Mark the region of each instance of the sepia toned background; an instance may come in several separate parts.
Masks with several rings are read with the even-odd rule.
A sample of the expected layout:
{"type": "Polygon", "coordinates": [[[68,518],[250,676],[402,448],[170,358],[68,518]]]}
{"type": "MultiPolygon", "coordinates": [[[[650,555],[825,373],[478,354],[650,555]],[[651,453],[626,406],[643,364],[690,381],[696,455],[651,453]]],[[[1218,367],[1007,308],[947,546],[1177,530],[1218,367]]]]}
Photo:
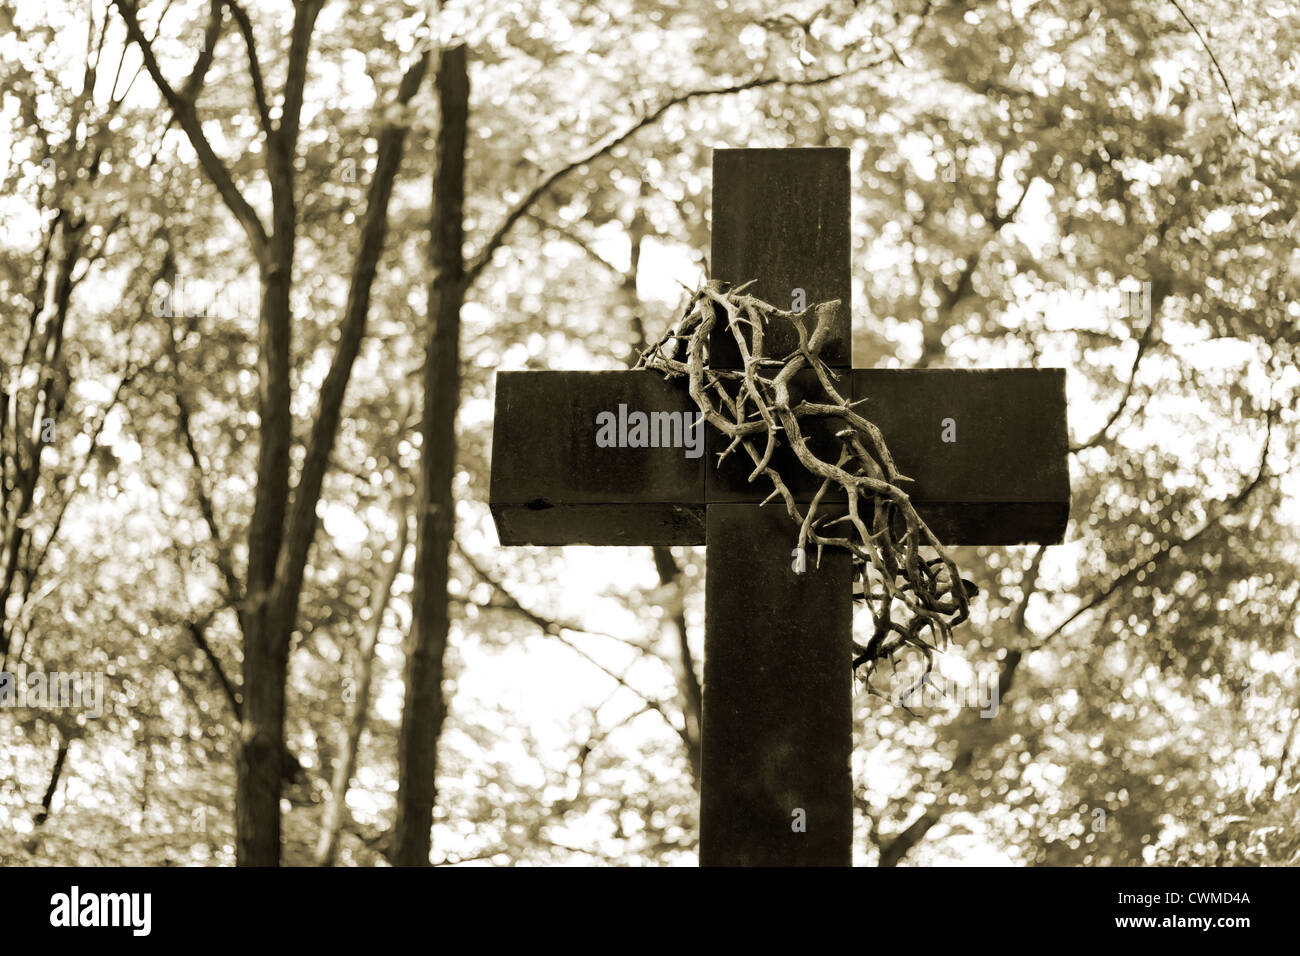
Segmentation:
{"type": "Polygon", "coordinates": [[[103,710],[49,701],[0,706],[0,862],[11,864],[453,864],[687,865],[696,863],[704,549],[500,549],[485,504],[496,370],[621,368],[669,323],[708,271],[712,148],[839,145],[852,150],[854,362],[859,367],[1061,366],[1068,370],[1073,519],[1060,548],[958,548],[955,557],[983,594],[937,666],[949,698],[899,706],[903,677],[855,695],[855,862],[1132,865],[1300,863],[1300,614],[1297,401],[1300,396],[1300,9],[1291,1],[885,0],[881,3],[252,1],[0,3],[0,672],[100,675],[103,710]]]}

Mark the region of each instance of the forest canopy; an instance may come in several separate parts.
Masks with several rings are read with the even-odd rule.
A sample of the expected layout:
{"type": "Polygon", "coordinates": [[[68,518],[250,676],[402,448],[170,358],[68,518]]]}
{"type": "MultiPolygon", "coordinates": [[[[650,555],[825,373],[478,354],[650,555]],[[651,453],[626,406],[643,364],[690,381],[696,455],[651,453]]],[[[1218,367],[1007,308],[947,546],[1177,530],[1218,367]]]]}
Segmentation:
{"type": "Polygon", "coordinates": [[[1295,471],[1300,376],[1300,8],[1284,2],[1093,0],[469,3],[185,0],[0,5],[0,672],[80,675],[103,688],[100,709],[0,700],[0,862],[31,864],[693,864],[697,851],[704,549],[499,548],[487,505],[494,380],[498,369],[627,369],[709,275],[711,150],[718,147],[847,146],[851,161],[854,366],[867,368],[1067,368],[1072,508],[1064,546],[954,549],[981,596],[934,667],[945,693],[902,703],[909,662],[854,694],[855,863],[1222,864],[1299,863],[1300,480],[1295,471]]]}

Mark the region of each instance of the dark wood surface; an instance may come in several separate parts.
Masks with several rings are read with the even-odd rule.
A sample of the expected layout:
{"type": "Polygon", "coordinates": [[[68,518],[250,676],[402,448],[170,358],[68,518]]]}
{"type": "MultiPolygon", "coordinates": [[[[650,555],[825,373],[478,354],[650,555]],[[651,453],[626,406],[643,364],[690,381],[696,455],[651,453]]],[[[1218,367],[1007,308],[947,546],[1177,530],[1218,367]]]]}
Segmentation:
{"type": "MultiPolygon", "coordinates": [[[[750,293],[782,309],[791,310],[793,290],[803,288],[808,306],[838,298],[841,302],[835,333],[820,355],[832,367],[851,367],[850,178],[847,148],[807,148],[803,149],[719,149],[714,151],[711,277],[737,284],[756,279],[750,293]]],[[[717,329],[711,339],[713,368],[738,368],[741,358],[729,330],[717,329]]],[[[779,358],[797,347],[797,335],[788,328],[773,328],[767,335],[764,354],[779,358]]]]}
{"type": "MultiPolygon", "coordinates": [[[[597,545],[704,544],[704,507],[711,502],[761,502],[771,491],[768,480],[747,481],[753,463],[744,452],[734,453],[721,469],[714,469],[712,456],[726,444],[715,430],[708,429],[709,452],[692,460],[677,448],[599,448],[596,444],[596,414],[625,402],[631,409],[694,412],[684,385],[642,370],[595,372],[499,372],[489,502],[502,544],[597,545]]],[[[869,402],[859,411],[879,426],[901,472],[916,480],[904,486],[940,540],[953,545],[978,544],[1059,543],[1070,513],[1063,369],[985,369],[981,370],[854,370],[845,389],[869,402]],[[956,443],[942,441],[943,420],[955,420],[956,443]]],[[[781,474],[791,476],[798,496],[806,501],[817,487],[787,449],[775,458],[781,474]]],[[[834,459],[832,439],[824,434],[810,442],[826,458],[834,459]]]]}
{"type": "Polygon", "coordinates": [[[851,861],[852,802],[851,781],[851,562],[847,551],[826,552],[818,569],[811,557],[803,574],[792,572],[794,529],[783,511],[746,504],[715,504],[708,507],[701,812],[701,865],[849,865],[851,861]],[[794,831],[795,810],[803,810],[805,831],[794,831]]]}

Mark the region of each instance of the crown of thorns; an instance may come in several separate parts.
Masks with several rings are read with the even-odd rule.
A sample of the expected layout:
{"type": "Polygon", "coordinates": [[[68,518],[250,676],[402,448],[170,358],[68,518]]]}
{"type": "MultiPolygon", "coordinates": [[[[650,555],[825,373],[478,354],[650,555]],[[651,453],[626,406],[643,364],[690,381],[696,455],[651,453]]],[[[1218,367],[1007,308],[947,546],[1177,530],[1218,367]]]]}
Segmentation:
{"type": "Polygon", "coordinates": [[[969,618],[969,601],[979,590],[960,577],[956,565],[916,511],[901,484],[913,480],[898,472],[879,429],[855,410],[871,399],[845,400],[835,386],[838,376],[820,357],[841,304],[838,300],[817,304],[799,313],[783,310],[743,292],[752,282],[737,287],[711,280],[692,293],[680,320],[642,353],[636,367],[657,370],[669,378],[687,378],[690,394],[706,421],[731,440],[717,456],[717,466],[739,450],[754,462],[749,481],[767,478],[773,489],[763,505],[780,500],[798,528],[797,549],[816,545],[818,565],[825,547],[840,548],[852,553],[855,597],[869,608],[873,629],[865,642],[854,641],[852,668],[870,685],[876,664],[910,647],[925,656],[927,675],[935,653],[949,645],[953,628],[969,618]],[[773,462],[775,453],[783,444],[792,450],[798,463],[821,482],[804,511],[773,462]],[[709,338],[720,322],[732,334],[742,361],[739,369],[711,368],[709,338]],[[810,446],[802,423],[831,419],[837,423],[835,461],[819,457],[810,446]],[[799,347],[779,358],[765,355],[765,332],[781,322],[795,329],[799,347]],[[806,368],[816,374],[824,393],[820,401],[791,401],[791,379],[806,368]]]}

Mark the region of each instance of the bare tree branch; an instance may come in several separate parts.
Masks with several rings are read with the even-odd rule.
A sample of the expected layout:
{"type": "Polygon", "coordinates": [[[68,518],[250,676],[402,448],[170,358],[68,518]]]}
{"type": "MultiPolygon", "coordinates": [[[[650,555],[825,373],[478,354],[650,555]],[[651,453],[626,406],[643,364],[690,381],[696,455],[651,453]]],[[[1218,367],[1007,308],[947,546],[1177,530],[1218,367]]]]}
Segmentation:
{"type": "Polygon", "coordinates": [[[98,449],[103,430],[113,409],[117,407],[126,388],[142,369],[128,365],[122,374],[111,398],[102,408],[95,424],[91,429],[89,444],[76,474],[69,477],[60,501],[60,507],[44,543],[36,559],[29,564],[24,573],[24,600],[19,610],[20,617],[26,605],[26,598],[46,559],[51,546],[59,532],[69,504],[81,486],[80,479],[87,471],[98,449]]]}
{"type": "MultiPolygon", "coordinates": [[[[903,830],[888,840],[882,840],[878,834],[873,834],[880,850],[877,866],[894,867],[917,845],[942,818],[948,809],[948,803],[933,803],[917,818],[903,830]]],[[[1041,566],[1046,548],[1038,546],[1021,581],[1022,596],[1012,616],[1016,634],[1022,641],[1028,633],[1026,623],[1028,604],[1039,588],[1041,566]]],[[[950,770],[963,772],[971,766],[975,757],[979,739],[970,733],[981,717],[973,713],[969,713],[957,722],[958,726],[949,728],[949,736],[958,738],[958,745],[950,770]]],[[[998,701],[1003,701],[1011,690],[1017,670],[1024,658],[1024,653],[1021,649],[1009,648],[999,666],[998,701]]]]}
{"type": "Polygon", "coordinates": [[[58,745],[55,759],[48,784],[41,800],[40,808],[34,816],[32,822],[34,827],[42,827],[48,819],[51,811],[52,803],[64,770],[70,746],[70,740],[60,731],[56,730],[58,745]]]}
{"type": "Polygon", "coordinates": [[[263,132],[269,136],[273,128],[260,65],[256,49],[251,22],[245,10],[236,0],[223,0],[233,16],[245,42],[249,64],[249,74],[254,96],[254,102],[263,132]]]}
{"type": "Polygon", "coordinates": [[[541,229],[554,232],[578,248],[594,261],[621,278],[625,271],[612,263],[593,248],[591,244],[571,229],[549,221],[540,215],[533,213],[529,213],[528,218],[535,222],[541,229]]]}
{"type": "MultiPolygon", "coordinates": [[[[243,596],[241,583],[234,569],[231,550],[217,523],[214,504],[209,491],[205,468],[193,433],[189,406],[183,395],[178,376],[173,396],[178,410],[177,426],[194,470],[193,485],[197,502],[216,552],[216,565],[226,585],[226,599],[236,611],[242,623],[243,615],[242,604],[243,596]]],[[[176,370],[177,366],[174,360],[171,367],[176,370]]]]}
{"type": "MultiPolygon", "coordinates": [[[[388,207],[409,129],[405,126],[389,125],[380,132],[375,171],[372,176],[346,303],[340,325],[340,339],[321,390],[318,406],[287,525],[286,542],[277,571],[280,609],[285,621],[293,618],[316,523],[316,511],[337,432],[348,382],[365,333],[372,290],[388,229],[388,207]]],[[[426,51],[408,68],[399,85],[396,102],[404,106],[414,98],[428,69],[430,54],[426,51]]]]}
{"type": "Polygon", "coordinates": [[[1168,560],[1174,547],[1184,548],[1194,542],[1239,508],[1267,478],[1267,460],[1271,446],[1273,425],[1278,410],[1275,406],[1266,414],[1266,433],[1256,473],[1237,494],[1223,504],[1216,514],[1205,521],[1200,528],[1173,542],[1165,541],[1155,550],[1142,559],[1135,562],[1071,613],[1046,635],[1028,650],[1036,652],[1057,636],[1074,621],[1087,612],[1103,604],[1125,586],[1133,582],[1142,570],[1154,564],[1159,565],[1168,560]]]}
{"type": "Polygon", "coordinates": [[[1240,133],[1241,128],[1237,104],[1230,85],[1221,67],[1213,50],[1209,45],[1199,28],[1190,18],[1177,0],[1169,0],[1182,18],[1191,28],[1210,58],[1212,63],[1220,78],[1228,95],[1233,112],[1234,121],[1240,133]]]}
{"type": "Polygon", "coordinates": [[[671,97],[633,123],[621,132],[592,147],[543,178],[508,212],[502,222],[485,243],[465,273],[466,288],[472,286],[515,224],[528,213],[539,199],[561,180],[576,170],[606,155],[641,130],[654,124],[673,108],[701,98],[728,95],[771,86],[808,87],[827,84],[888,61],[889,57],[883,57],[847,71],[811,78],[757,77],[740,83],[722,87],[697,89],[671,97]]]}
{"type": "MultiPolygon", "coordinates": [[[[145,67],[193,147],[201,165],[228,208],[242,227],[259,260],[265,255],[268,237],[259,217],[235,184],[228,169],[212,148],[203,130],[192,98],[211,58],[216,36],[211,19],[205,37],[207,49],[202,52],[181,93],[175,90],[162,73],[151,43],[144,35],[139,22],[136,0],[113,0],[122,16],[130,40],[140,49],[145,67]]],[[[219,32],[221,0],[213,0],[213,11],[219,32]]]]}
{"type": "Polygon", "coordinates": [[[524,606],[502,582],[489,572],[461,546],[456,547],[466,562],[483,581],[491,586],[501,597],[503,603],[496,606],[516,614],[538,627],[543,633],[557,640],[638,698],[647,706],[659,714],[668,725],[683,741],[689,748],[691,743],[684,729],[676,726],[663,703],[648,696],[629,683],[626,678],[604,665],[578,646],[565,635],[566,631],[590,633],[581,628],[555,621],[524,606]]]}
{"type": "Polygon", "coordinates": [[[211,616],[205,621],[188,620],[185,625],[195,644],[202,653],[212,669],[236,719],[240,718],[242,711],[242,702],[234,684],[207,639],[206,631],[211,616]]]}
{"type": "Polygon", "coordinates": [[[324,4],[324,0],[296,0],[294,21],[291,31],[288,72],[286,77],[280,118],[276,130],[276,141],[273,145],[281,160],[291,165],[299,134],[301,113],[309,63],[309,49],[316,19],[324,4]]]}
{"type": "Polygon", "coordinates": [[[392,549],[393,554],[372,595],[368,625],[357,649],[355,666],[356,684],[342,735],[340,756],[335,764],[330,790],[330,799],[325,809],[315,852],[315,861],[318,866],[333,866],[337,855],[340,834],[346,814],[346,799],[356,767],[358,749],[365,726],[370,703],[374,655],[383,626],[384,615],[406,552],[409,535],[409,496],[403,496],[397,509],[398,533],[392,549]]]}
{"type": "Polygon", "coordinates": [[[1131,398],[1140,364],[1153,338],[1153,331],[1157,323],[1158,308],[1153,306],[1152,315],[1138,341],[1138,346],[1127,379],[1126,385],[1116,406],[1103,425],[1091,438],[1070,447],[1070,453],[1076,453],[1100,444],[1106,440],[1111,429],[1123,413],[1131,398]]]}

